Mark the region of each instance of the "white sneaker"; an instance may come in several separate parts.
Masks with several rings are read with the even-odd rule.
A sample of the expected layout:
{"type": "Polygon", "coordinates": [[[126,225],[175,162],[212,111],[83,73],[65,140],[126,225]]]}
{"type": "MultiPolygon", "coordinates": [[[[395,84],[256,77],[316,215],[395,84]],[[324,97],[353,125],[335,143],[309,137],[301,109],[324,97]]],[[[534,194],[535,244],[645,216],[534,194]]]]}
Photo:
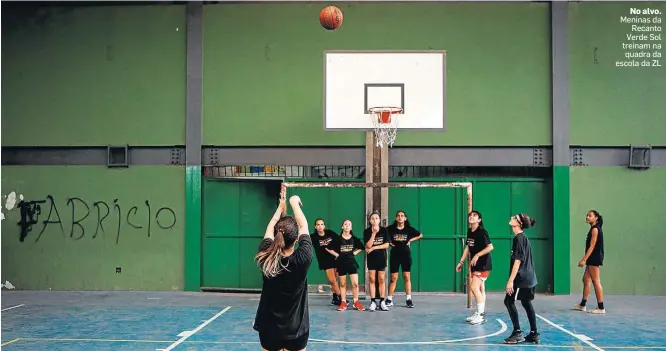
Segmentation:
{"type": "Polygon", "coordinates": [[[486,322],[485,314],[483,313],[479,314],[478,312],[473,319],[469,321],[470,324],[475,325],[481,324],[486,322]]]}
{"type": "Polygon", "coordinates": [[[476,312],[470,316],[466,318],[466,321],[469,322],[473,320],[479,316],[479,312],[478,311],[476,312]]]}
{"type": "Polygon", "coordinates": [[[579,304],[574,304],[573,309],[575,310],[579,310],[584,312],[588,310],[587,309],[586,306],[582,306],[579,304]]]}
{"type": "Polygon", "coordinates": [[[377,307],[376,303],[374,302],[376,301],[372,301],[368,309],[370,311],[375,311],[377,307]]]}
{"type": "Polygon", "coordinates": [[[386,305],[385,301],[381,301],[380,304],[380,310],[384,311],[388,311],[389,310],[387,305],[386,305]]]}

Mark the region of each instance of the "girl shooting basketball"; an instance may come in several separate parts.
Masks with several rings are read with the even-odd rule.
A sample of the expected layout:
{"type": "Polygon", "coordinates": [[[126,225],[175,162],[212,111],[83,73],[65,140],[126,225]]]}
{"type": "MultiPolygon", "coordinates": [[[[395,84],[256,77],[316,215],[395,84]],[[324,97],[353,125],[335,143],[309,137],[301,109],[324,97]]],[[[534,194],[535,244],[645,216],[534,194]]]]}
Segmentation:
{"type": "Polygon", "coordinates": [[[385,290],[385,271],[387,264],[387,250],[389,246],[389,235],[386,228],[380,226],[380,217],[378,212],[373,212],[369,218],[369,222],[370,226],[364,230],[364,240],[366,244],[368,276],[371,301],[368,311],[375,311],[378,305],[381,311],[389,311],[384,300],[385,290]],[[378,293],[380,298],[376,300],[376,281],[378,284],[378,293]]]}
{"type": "Polygon", "coordinates": [[[488,233],[483,225],[481,212],[473,211],[468,215],[468,220],[470,224],[467,234],[467,243],[459,263],[456,267],[456,272],[461,272],[464,261],[467,256],[471,257],[470,262],[470,267],[472,278],[468,285],[475,298],[477,305],[477,311],[471,316],[467,318],[468,322],[473,325],[485,323],[487,321],[485,317],[485,302],[486,300],[484,284],[492,269],[492,261],[490,253],[493,249],[488,233]]]}
{"type": "Polygon", "coordinates": [[[325,228],[325,223],[323,219],[319,218],[315,222],[315,232],[311,234],[311,236],[320,271],[324,271],[331,288],[333,296],[331,304],[336,306],[340,305],[341,299],[339,288],[337,281],[337,273],[335,267],[335,256],[324,249],[328,247],[334,247],[337,240],[339,240],[339,236],[334,232],[325,228]]]}
{"type": "Polygon", "coordinates": [[[346,277],[349,276],[352,287],[353,307],[358,310],[363,311],[365,309],[358,299],[359,295],[358,278],[358,264],[355,258],[357,254],[363,251],[364,247],[361,241],[353,235],[352,228],[352,222],[349,220],[345,220],[342,225],[342,232],[336,246],[332,249],[326,248],[327,251],[336,257],[336,266],[340,281],[339,289],[340,287],[341,302],[337,311],[343,311],[347,309],[348,305],[346,298],[346,277]]]}
{"type": "Polygon", "coordinates": [[[307,221],[301,209],[301,202],[299,196],[292,196],[289,201],[295,216],[286,216],[286,206],[285,199],[286,189],[283,185],[277,210],[269,223],[255,259],[262,272],[263,278],[262,291],[253,327],[258,332],[261,345],[265,351],[284,350],[293,351],[306,349],[309,336],[309,319],[307,273],[313,259],[311,239],[309,233],[307,221]],[[298,238],[299,247],[294,249],[298,238]]]}
{"type": "Polygon", "coordinates": [[[521,213],[510,218],[509,224],[514,234],[510,262],[510,275],[506,287],[506,294],[504,302],[507,309],[513,325],[513,333],[503,341],[508,344],[516,344],[524,341],[538,343],[539,339],[536,322],[536,314],[531,302],[534,298],[535,292],[535,288],[538,283],[534,268],[531,245],[529,240],[523,231],[535,225],[537,220],[531,218],[527,215],[521,213]],[[515,300],[520,300],[527,314],[530,326],[530,333],[524,337],[521,331],[517,309],[515,305],[515,300]]]}
{"type": "Polygon", "coordinates": [[[389,263],[391,276],[390,280],[389,291],[386,304],[389,307],[393,306],[392,296],[395,291],[399,272],[401,267],[404,282],[404,286],[406,294],[406,305],[409,309],[414,307],[411,295],[411,275],[410,275],[412,263],[411,249],[410,248],[411,242],[421,239],[424,235],[411,226],[404,211],[399,210],[396,214],[395,222],[387,228],[391,239],[391,248],[389,263]]]}
{"type": "Polygon", "coordinates": [[[583,278],[584,286],[582,299],[580,304],[575,304],[574,309],[586,311],[586,303],[591,290],[591,284],[593,284],[598,305],[598,308],[589,311],[590,313],[601,314],[605,313],[603,293],[603,288],[600,281],[600,268],[603,264],[604,254],[604,240],[602,227],[603,225],[603,218],[596,210],[592,210],[587,213],[586,221],[590,226],[586,239],[585,250],[585,254],[578,264],[578,268],[587,265],[585,271],[583,278]]]}

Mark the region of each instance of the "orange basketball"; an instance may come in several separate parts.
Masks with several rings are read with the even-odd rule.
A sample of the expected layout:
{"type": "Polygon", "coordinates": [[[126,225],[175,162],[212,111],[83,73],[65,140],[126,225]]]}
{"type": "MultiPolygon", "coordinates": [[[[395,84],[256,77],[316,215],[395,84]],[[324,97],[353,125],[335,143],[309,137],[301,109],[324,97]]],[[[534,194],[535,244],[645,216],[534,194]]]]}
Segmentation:
{"type": "Polygon", "coordinates": [[[342,12],[338,7],[334,6],[328,6],[323,8],[320,14],[320,23],[325,29],[330,30],[334,30],[340,27],[343,21],[343,16],[342,12]]]}

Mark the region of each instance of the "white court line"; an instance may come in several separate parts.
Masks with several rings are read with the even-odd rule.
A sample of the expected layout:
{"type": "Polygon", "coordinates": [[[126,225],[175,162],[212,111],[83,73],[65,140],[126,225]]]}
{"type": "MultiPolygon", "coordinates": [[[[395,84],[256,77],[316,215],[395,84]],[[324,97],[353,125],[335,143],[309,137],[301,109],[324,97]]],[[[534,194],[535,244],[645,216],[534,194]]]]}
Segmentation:
{"type": "Polygon", "coordinates": [[[371,345],[434,345],[448,343],[453,343],[480,339],[497,336],[507,331],[508,329],[507,325],[500,319],[497,319],[501,326],[500,330],[494,333],[490,334],[467,338],[450,340],[430,341],[422,341],[400,342],[375,342],[353,341],[342,341],[332,340],[316,339],[310,338],[309,341],[326,343],[341,344],[348,344],[371,345]]]}
{"type": "Polygon", "coordinates": [[[537,317],[541,319],[547,323],[568,334],[572,336],[585,343],[594,349],[598,351],[605,351],[591,342],[590,343],[590,338],[584,335],[571,332],[564,328],[554,323],[542,316],[538,314],[536,314],[537,317]]]}
{"type": "Polygon", "coordinates": [[[19,308],[20,307],[25,306],[25,304],[21,304],[19,305],[18,305],[10,307],[0,310],[0,312],[10,310],[15,308],[19,308]]]}
{"type": "Polygon", "coordinates": [[[204,322],[193,330],[189,331],[185,331],[180,334],[181,338],[175,342],[165,349],[155,349],[161,351],[168,351],[172,350],[177,346],[182,343],[191,336],[202,329],[207,325],[229,310],[233,306],[228,306],[209,319],[204,322]]]}

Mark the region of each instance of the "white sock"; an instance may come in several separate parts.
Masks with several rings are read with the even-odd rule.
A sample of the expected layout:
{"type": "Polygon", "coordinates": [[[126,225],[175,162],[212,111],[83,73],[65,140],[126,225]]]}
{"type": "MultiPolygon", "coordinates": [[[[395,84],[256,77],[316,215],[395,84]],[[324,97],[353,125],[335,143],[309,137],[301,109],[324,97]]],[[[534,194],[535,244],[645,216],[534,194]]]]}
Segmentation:
{"type": "Polygon", "coordinates": [[[387,296],[388,301],[389,300],[392,300],[392,296],[387,296]]]}
{"type": "Polygon", "coordinates": [[[411,300],[411,295],[406,295],[406,299],[409,300],[411,300]]]}
{"type": "Polygon", "coordinates": [[[484,313],[485,311],[485,303],[477,303],[477,308],[479,313],[484,313]]]}

